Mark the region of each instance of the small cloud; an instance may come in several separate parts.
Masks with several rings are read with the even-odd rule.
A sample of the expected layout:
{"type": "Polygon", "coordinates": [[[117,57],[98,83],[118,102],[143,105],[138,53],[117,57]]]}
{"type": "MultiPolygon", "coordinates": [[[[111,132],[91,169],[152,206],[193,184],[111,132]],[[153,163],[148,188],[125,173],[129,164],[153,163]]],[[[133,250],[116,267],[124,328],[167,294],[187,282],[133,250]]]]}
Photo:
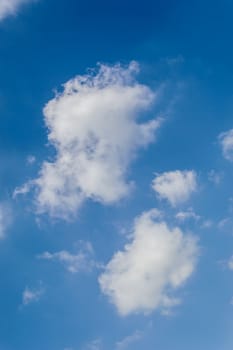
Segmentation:
{"type": "Polygon", "coordinates": [[[190,171],[185,170],[185,171],[176,170],[176,171],[165,172],[161,174],[157,174],[155,178],[152,183],[152,187],[157,194],[158,194],[160,198],[165,199],[174,207],[186,201],[190,198],[191,194],[197,190],[197,177],[196,172],[192,170],[190,171]]]}
{"type": "Polygon", "coordinates": [[[144,335],[143,332],[139,331],[135,331],[134,333],[130,335],[125,337],[125,338],[120,341],[116,343],[115,349],[118,350],[125,350],[129,349],[129,346],[131,346],[136,342],[140,340],[143,336],[144,335]]]}
{"type": "Polygon", "coordinates": [[[233,233],[233,221],[231,217],[227,217],[219,221],[217,225],[220,230],[224,230],[226,232],[233,233]]]}
{"type": "Polygon", "coordinates": [[[27,158],[27,163],[30,165],[34,164],[36,160],[36,157],[32,155],[29,155],[27,158]]]}
{"type": "Polygon", "coordinates": [[[96,339],[92,341],[84,346],[83,350],[102,350],[103,348],[102,340],[100,339],[96,339]]]}
{"type": "Polygon", "coordinates": [[[219,185],[221,182],[223,178],[223,172],[219,172],[213,169],[208,173],[208,180],[216,185],[219,185]]]}
{"type": "Polygon", "coordinates": [[[225,218],[221,220],[220,220],[218,224],[218,227],[221,229],[227,225],[229,223],[230,219],[231,218],[225,218]]]}
{"type": "Polygon", "coordinates": [[[229,161],[233,161],[233,129],[231,129],[227,131],[220,134],[218,137],[219,142],[222,149],[222,152],[225,159],[229,161]]]}
{"type": "Polygon", "coordinates": [[[182,222],[186,221],[187,220],[192,219],[196,221],[200,220],[201,217],[194,212],[192,208],[191,208],[186,211],[180,211],[175,215],[176,219],[182,222]]]}
{"type": "Polygon", "coordinates": [[[75,253],[72,253],[68,251],[64,250],[57,252],[52,253],[48,252],[45,252],[37,256],[40,259],[54,261],[56,261],[62,264],[70,273],[88,272],[90,271],[95,267],[99,265],[94,261],[93,256],[94,254],[93,249],[91,243],[87,242],[81,242],[78,244],[82,247],[75,253]]]}
{"type": "Polygon", "coordinates": [[[19,187],[16,187],[14,191],[12,196],[14,200],[15,199],[17,199],[15,198],[19,195],[24,195],[30,192],[31,187],[31,183],[29,182],[27,183],[26,183],[23,185],[19,187]]]}
{"type": "Polygon", "coordinates": [[[204,220],[201,226],[201,228],[208,229],[212,227],[213,225],[213,221],[211,220],[204,220]]]}
{"type": "Polygon", "coordinates": [[[16,15],[19,10],[19,9],[21,6],[31,2],[35,2],[35,0],[0,0],[0,21],[4,20],[5,18],[9,16],[16,15]]]}
{"type": "Polygon", "coordinates": [[[22,305],[25,306],[26,306],[32,303],[38,302],[41,298],[41,297],[44,293],[44,289],[41,283],[40,282],[40,286],[37,288],[32,288],[26,287],[23,292],[22,299],[22,305]]]}

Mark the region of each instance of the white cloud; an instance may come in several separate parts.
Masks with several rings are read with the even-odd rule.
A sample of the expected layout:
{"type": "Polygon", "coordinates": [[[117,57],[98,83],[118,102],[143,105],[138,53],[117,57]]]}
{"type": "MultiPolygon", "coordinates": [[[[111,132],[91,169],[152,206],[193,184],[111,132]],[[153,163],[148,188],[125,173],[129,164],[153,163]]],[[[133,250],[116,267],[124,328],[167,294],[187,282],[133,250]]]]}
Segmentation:
{"type": "Polygon", "coordinates": [[[32,183],[31,185],[31,182],[27,182],[29,183],[26,183],[20,187],[16,187],[13,193],[13,198],[15,199],[18,195],[22,195],[26,194],[30,191],[32,183]]]}
{"type": "Polygon", "coordinates": [[[38,302],[43,294],[44,294],[44,289],[41,285],[37,288],[33,288],[26,287],[24,291],[23,290],[22,303],[25,306],[35,302],[38,302]]]}
{"type": "Polygon", "coordinates": [[[19,9],[22,5],[36,0],[0,0],[0,21],[11,15],[16,15],[19,9]]]}
{"type": "Polygon", "coordinates": [[[167,199],[173,207],[188,200],[192,193],[197,190],[197,176],[195,171],[183,171],[177,170],[175,171],[165,172],[161,174],[156,175],[156,176],[152,183],[152,187],[157,194],[158,194],[160,198],[167,199]]]}
{"type": "Polygon", "coordinates": [[[128,169],[131,162],[134,158],[138,149],[145,147],[155,140],[155,132],[161,124],[161,118],[144,121],[145,117],[139,121],[139,117],[150,109],[157,95],[148,87],[137,82],[134,77],[139,68],[137,62],[131,62],[127,67],[117,64],[113,66],[99,65],[98,72],[91,71],[88,75],[78,76],[64,84],[64,91],[56,95],[54,99],[49,102],[44,109],[45,121],[49,131],[48,137],[50,144],[56,149],[56,156],[54,161],[44,161],[38,178],[23,188],[29,190],[30,186],[36,186],[36,202],[38,213],[48,212],[51,216],[67,218],[70,214],[75,214],[84,200],[89,199],[105,204],[111,204],[128,195],[132,186],[132,182],[128,181],[128,169]]]}
{"type": "Polygon", "coordinates": [[[126,337],[120,341],[116,343],[115,349],[118,350],[124,350],[129,349],[129,346],[133,346],[131,345],[138,341],[143,337],[143,333],[139,331],[135,331],[134,333],[126,337]]]}
{"type": "Polygon", "coordinates": [[[218,138],[221,146],[223,155],[226,160],[233,161],[233,129],[229,129],[231,130],[224,132],[220,134],[218,138]]]}
{"type": "Polygon", "coordinates": [[[152,210],[143,214],[135,220],[131,238],[131,242],[125,245],[124,250],[116,253],[107,265],[105,270],[99,279],[100,286],[103,293],[109,297],[110,301],[114,304],[121,315],[126,315],[140,312],[147,313],[157,309],[167,310],[181,301],[172,295],[179,286],[180,288],[192,274],[195,267],[199,251],[196,238],[191,235],[185,235],[179,227],[172,228],[168,226],[166,222],[160,220],[157,210],[152,210]]]}
{"type": "Polygon", "coordinates": [[[12,216],[11,211],[8,205],[3,203],[0,203],[0,239],[4,238],[6,234],[6,232],[8,228],[11,223],[12,219],[12,216]]]}
{"type": "Polygon", "coordinates": [[[65,250],[53,253],[47,252],[45,252],[37,257],[40,259],[49,260],[53,261],[57,261],[63,264],[68,271],[72,273],[77,273],[83,271],[89,271],[93,269],[97,264],[96,263],[93,259],[93,250],[91,244],[88,242],[82,242],[82,247],[77,253],[73,254],[65,250]]]}
{"type": "Polygon", "coordinates": [[[189,210],[184,211],[180,211],[175,215],[176,219],[182,222],[186,221],[187,220],[192,219],[198,221],[201,217],[194,212],[192,208],[187,209],[189,210]]]}

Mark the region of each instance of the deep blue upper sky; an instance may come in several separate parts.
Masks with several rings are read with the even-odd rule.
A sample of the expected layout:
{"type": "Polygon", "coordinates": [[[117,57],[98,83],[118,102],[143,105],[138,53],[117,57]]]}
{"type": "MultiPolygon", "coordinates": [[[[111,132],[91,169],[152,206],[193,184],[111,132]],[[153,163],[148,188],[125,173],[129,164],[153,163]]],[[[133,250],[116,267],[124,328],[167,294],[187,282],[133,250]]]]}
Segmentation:
{"type": "Polygon", "coordinates": [[[232,188],[233,165],[223,157],[218,135],[233,128],[233,20],[233,4],[231,0],[217,1],[128,1],[39,0],[20,6],[17,15],[6,16],[0,24],[0,201],[9,208],[11,220],[4,239],[0,243],[0,350],[118,350],[122,349],[135,350],[233,350],[233,309],[231,303],[233,292],[233,276],[226,263],[233,253],[232,188]],[[35,213],[33,191],[26,196],[11,197],[15,188],[38,176],[43,161],[54,158],[55,151],[48,143],[48,132],[44,122],[43,109],[46,103],[54,97],[55,90],[62,91],[62,84],[77,75],[82,75],[99,62],[112,65],[119,62],[126,65],[134,59],[141,67],[136,80],[154,90],[164,85],[158,105],[150,113],[150,118],[160,114],[165,120],[158,133],[156,142],[141,150],[127,172],[136,185],[128,198],[113,205],[103,205],[91,200],[86,201],[74,220],[55,219],[46,214],[41,216],[35,213]],[[70,273],[60,262],[37,259],[42,252],[74,251],[78,241],[90,241],[93,247],[95,260],[106,264],[117,250],[122,250],[127,240],[121,229],[130,227],[135,217],[155,207],[165,212],[170,226],[174,224],[172,217],[180,210],[185,211],[192,207],[194,212],[201,216],[201,222],[193,220],[182,224],[185,231],[193,233],[199,240],[199,262],[192,276],[179,292],[183,303],[174,308],[171,315],[162,315],[157,309],[148,314],[141,313],[122,317],[101,291],[97,280],[102,268],[97,267],[90,272],[70,273]],[[198,180],[198,189],[189,202],[178,209],[157,198],[151,187],[154,174],[177,170],[195,170],[198,180]],[[23,293],[27,287],[42,294],[33,302],[23,303],[23,293]],[[211,169],[222,178],[217,185],[208,180],[211,169]],[[37,160],[29,165],[27,159],[32,154],[37,160]],[[212,221],[209,229],[203,226],[207,220],[212,221]],[[122,346],[115,344],[126,339],[122,346]]]}

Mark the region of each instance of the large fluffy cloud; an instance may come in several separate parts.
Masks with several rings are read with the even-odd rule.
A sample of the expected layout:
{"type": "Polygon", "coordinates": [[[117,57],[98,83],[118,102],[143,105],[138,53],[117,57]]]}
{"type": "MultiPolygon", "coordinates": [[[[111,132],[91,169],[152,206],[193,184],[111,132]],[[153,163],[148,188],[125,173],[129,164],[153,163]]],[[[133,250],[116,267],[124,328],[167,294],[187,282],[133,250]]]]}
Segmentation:
{"type": "MultiPolygon", "coordinates": [[[[48,137],[50,143],[56,149],[56,156],[54,161],[45,161],[41,168],[39,178],[32,182],[36,187],[36,200],[38,213],[48,212],[51,216],[62,217],[75,213],[85,199],[91,199],[106,204],[114,203],[128,194],[131,188],[132,183],[127,180],[127,170],[138,149],[147,146],[150,142],[154,141],[156,129],[161,125],[161,119],[148,120],[145,115],[155,99],[156,95],[150,88],[137,82],[134,77],[139,68],[137,62],[131,62],[128,66],[114,65],[115,66],[99,65],[98,71],[90,71],[88,75],[79,76],[67,82],[62,93],[58,93],[44,108],[45,121],[49,132],[48,137]]],[[[26,192],[29,188],[24,186],[21,192],[26,192]]]]}
{"type": "Polygon", "coordinates": [[[231,130],[224,132],[219,135],[219,139],[218,137],[222,150],[222,151],[224,158],[230,161],[233,161],[233,129],[229,129],[231,130]]]}
{"type": "Polygon", "coordinates": [[[20,6],[34,0],[0,0],[0,21],[4,19],[10,15],[12,15],[16,14],[20,6]]]}
{"type": "Polygon", "coordinates": [[[198,246],[196,238],[191,235],[186,235],[177,227],[169,227],[166,222],[162,221],[159,216],[158,211],[154,209],[143,214],[135,220],[133,231],[131,235],[131,242],[126,245],[123,250],[116,253],[107,265],[105,270],[99,279],[100,285],[103,293],[107,295],[112,303],[117,307],[118,312],[122,315],[127,315],[131,313],[140,312],[146,313],[158,309],[166,310],[180,302],[173,294],[176,289],[184,284],[194,271],[198,255],[198,246]]]}
{"type": "Polygon", "coordinates": [[[155,191],[160,197],[168,200],[173,207],[189,199],[190,195],[197,189],[197,177],[195,171],[183,171],[177,170],[163,173],[159,175],[157,175],[153,181],[152,186],[155,191]]]}

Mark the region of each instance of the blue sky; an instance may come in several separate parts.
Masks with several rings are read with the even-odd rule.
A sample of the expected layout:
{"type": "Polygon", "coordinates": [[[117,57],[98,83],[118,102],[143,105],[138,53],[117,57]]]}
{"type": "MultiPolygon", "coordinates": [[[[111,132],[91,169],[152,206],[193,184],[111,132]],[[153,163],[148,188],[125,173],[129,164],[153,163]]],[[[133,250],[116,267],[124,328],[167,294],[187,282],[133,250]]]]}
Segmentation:
{"type": "Polygon", "coordinates": [[[233,5],[230,0],[218,1],[114,1],[42,0],[0,0],[0,272],[1,278],[0,301],[0,350],[197,350],[232,350],[233,344],[233,192],[232,187],[233,165],[233,74],[232,17],[233,5]]]}

